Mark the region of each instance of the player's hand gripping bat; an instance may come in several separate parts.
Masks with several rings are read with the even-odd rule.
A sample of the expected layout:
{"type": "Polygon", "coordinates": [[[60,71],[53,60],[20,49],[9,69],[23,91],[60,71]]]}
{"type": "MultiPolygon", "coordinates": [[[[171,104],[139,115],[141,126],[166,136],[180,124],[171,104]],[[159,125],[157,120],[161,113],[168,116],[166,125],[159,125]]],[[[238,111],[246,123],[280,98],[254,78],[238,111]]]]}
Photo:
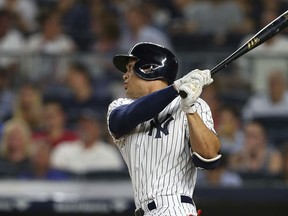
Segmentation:
{"type": "MultiPolygon", "coordinates": [[[[246,53],[252,50],[277,34],[288,26],[288,10],[285,12],[263,28],[250,39],[242,46],[221,62],[211,69],[211,76],[212,76],[232,62],[246,53]]],[[[182,98],[183,98],[187,97],[187,93],[183,91],[178,92],[182,98]]]]}

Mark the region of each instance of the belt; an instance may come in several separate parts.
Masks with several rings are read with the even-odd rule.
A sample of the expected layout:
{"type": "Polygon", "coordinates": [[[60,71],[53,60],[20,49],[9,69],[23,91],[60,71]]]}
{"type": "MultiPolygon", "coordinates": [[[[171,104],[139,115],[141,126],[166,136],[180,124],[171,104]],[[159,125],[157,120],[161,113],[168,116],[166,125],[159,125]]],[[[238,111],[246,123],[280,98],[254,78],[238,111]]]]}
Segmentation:
{"type": "MultiPolygon", "coordinates": [[[[181,200],[181,203],[188,203],[194,205],[194,203],[191,197],[186,196],[182,195],[180,196],[181,200]]],[[[148,204],[147,206],[150,211],[156,209],[156,203],[153,201],[149,203],[148,204]]],[[[143,216],[144,214],[144,210],[141,208],[137,209],[135,212],[135,216],[143,216]]]]}

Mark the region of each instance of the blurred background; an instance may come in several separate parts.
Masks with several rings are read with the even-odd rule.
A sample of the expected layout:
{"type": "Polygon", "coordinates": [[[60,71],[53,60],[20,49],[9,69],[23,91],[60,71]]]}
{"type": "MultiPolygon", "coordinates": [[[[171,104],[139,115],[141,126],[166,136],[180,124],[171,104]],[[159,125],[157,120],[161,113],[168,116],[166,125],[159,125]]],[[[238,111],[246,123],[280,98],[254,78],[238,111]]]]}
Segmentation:
{"type": "MultiPolygon", "coordinates": [[[[125,96],[122,86],[122,75],[112,66],[112,57],[118,53],[127,53],[131,46],[140,41],[148,41],[161,44],[173,50],[180,62],[179,78],[195,68],[203,69],[212,68],[247,41],[250,37],[288,9],[288,0],[91,0],[0,0],[0,215],[29,214],[46,215],[133,215],[134,209],[133,193],[128,173],[122,159],[107,132],[106,115],[108,104],[116,98],[125,96]]],[[[216,75],[213,84],[204,88],[201,96],[211,107],[217,133],[222,142],[223,159],[220,167],[213,171],[199,171],[194,200],[205,216],[213,215],[286,215],[288,211],[288,59],[288,32],[284,31],[231,64],[216,75]]]]}

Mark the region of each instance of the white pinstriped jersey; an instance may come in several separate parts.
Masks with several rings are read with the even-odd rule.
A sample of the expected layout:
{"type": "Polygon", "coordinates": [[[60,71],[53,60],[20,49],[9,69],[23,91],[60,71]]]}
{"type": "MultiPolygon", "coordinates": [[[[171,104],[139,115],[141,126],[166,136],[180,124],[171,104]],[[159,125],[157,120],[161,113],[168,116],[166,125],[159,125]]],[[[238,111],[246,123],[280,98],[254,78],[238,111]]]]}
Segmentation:
{"type": "MultiPolygon", "coordinates": [[[[186,117],[180,106],[180,97],[178,96],[156,117],[150,120],[140,124],[133,130],[129,133],[118,139],[114,138],[109,129],[109,131],[118,147],[127,165],[131,177],[134,194],[135,204],[138,209],[142,204],[157,197],[168,195],[186,195],[192,197],[195,185],[197,171],[193,164],[190,152],[189,135],[189,130],[186,117]]],[[[199,98],[195,104],[198,113],[208,128],[214,131],[214,125],[210,109],[206,102],[199,98]]],[[[134,102],[132,99],[121,98],[112,102],[109,107],[107,115],[108,127],[109,125],[109,116],[116,107],[134,102]]]]}

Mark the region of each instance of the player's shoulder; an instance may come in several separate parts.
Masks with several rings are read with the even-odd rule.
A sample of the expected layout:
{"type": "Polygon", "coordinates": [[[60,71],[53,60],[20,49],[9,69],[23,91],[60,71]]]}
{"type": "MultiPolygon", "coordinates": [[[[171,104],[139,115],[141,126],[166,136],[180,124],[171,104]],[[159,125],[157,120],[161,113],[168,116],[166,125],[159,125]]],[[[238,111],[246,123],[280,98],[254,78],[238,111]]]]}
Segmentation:
{"type": "Polygon", "coordinates": [[[198,98],[195,104],[196,105],[196,109],[200,111],[205,112],[210,110],[210,108],[207,102],[201,98],[198,98]]]}
{"type": "Polygon", "coordinates": [[[197,103],[199,103],[203,105],[208,105],[206,101],[203,99],[199,97],[197,100],[197,103]]]}
{"type": "Polygon", "coordinates": [[[120,98],[116,99],[110,103],[109,108],[114,108],[122,105],[129,104],[133,102],[133,100],[128,98],[120,98]]]}
{"type": "Polygon", "coordinates": [[[132,103],[133,101],[132,99],[126,98],[119,98],[117,99],[116,99],[109,104],[108,109],[108,116],[111,112],[111,111],[118,107],[123,105],[132,103]]]}

